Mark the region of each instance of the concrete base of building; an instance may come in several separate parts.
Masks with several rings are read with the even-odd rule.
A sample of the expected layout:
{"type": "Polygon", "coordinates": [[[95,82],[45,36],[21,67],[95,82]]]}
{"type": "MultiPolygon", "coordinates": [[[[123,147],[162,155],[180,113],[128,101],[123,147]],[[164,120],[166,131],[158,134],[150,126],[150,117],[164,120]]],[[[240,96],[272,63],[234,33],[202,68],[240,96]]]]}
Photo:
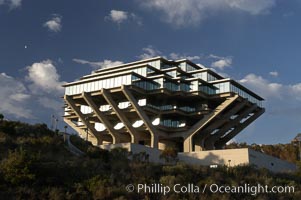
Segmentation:
{"type": "Polygon", "coordinates": [[[259,168],[265,168],[271,171],[276,172],[292,172],[297,169],[295,164],[291,163],[269,155],[246,148],[242,148],[238,149],[234,149],[216,150],[193,152],[185,153],[179,153],[178,156],[180,161],[191,164],[195,164],[209,166],[220,166],[224,165],[232,167],[242,165],[253,165],[259,168]]]}
{"type": "MultiPolygon", "coordinates": [[[[195,165],[199,165],[215,167],[222,166],[227,166],[231,167],[245,165],[253,165],[258,168],[265,168],[271,171],[276,172],[292,172],[296,171],[297,167],[295,164],[291,163],[269,155],[246,148],[242,148],[238,149],[212,150],[207,151],[187,152],[182,152],[178,153],[178,157],[179,161],[189,164],[195,165]]],[[[144,152],[149,155],[149,161],[156,163],[164,163],[164,159],[160,159],[161,150],[149,147],[142,145],[130,143],[121,143],[117,144],[110,144],[100,145],[101,148],[109,150],[119,147],[126,149],[134,154],[141,152],[144,152]]]]}
{"type": "Polygon", "coordinates": [[[144,145],[142,145],[131,143],[119,143],[117,144],[110,144],[98,145],[103,149],[110,150],[116,148],[124,148],[126,149],[133,154],[138,154],[136,153],[144,152],[149,155],[149,161],[155,163],[164,163],[164,159],[160,159],[160,155],[162,152],[161,150],[154,148],[148,147],[144,145]]]}

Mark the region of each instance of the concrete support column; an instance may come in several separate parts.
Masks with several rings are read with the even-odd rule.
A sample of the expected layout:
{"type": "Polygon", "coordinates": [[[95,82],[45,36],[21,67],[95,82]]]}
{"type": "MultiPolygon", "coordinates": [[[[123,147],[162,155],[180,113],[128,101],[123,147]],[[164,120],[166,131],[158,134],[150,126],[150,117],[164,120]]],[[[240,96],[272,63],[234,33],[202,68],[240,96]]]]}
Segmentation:
{"type": "Polygon", "coordinates": [[[172,148],[177,148],[176,143],[176,142],[166,139],[167,140],[161,139],[163,140],[160,140],[158,144],[160,145],[158,146],[160,150],[164,150],[169,147],[172,148]]]}
{"type": "Polygon", "coordinates": [[[124,125],[128,131],[129,135],[130,133],[130,138],[131,138],[129,142],[134,143],[138,143],[138,142],[137,138],[138,134],[134,128],[133,129],[132,124],[128,119],[123,111],[119,108],[117,103],[114,100],[112,96],[106,89],[102,89],[101,91],[103,95],[103,96],[107,102],[107,103],[111,105],[113,110],[114,110],[119,119],[124,125]]]}
{"type": "MultiPolygon", "coordinates": [[[[98,134],[93,124],[90,123],[89,118],[82,113],[79,106],[77,106],[75,101],[71,96],[65,95],[64,97],[65,101],[72,109],[77,116],[86,127],[86,136],[88,136],[88,132],[90,131],[90,134],[93,135],[96,140],[98,140],[99,139],[95,136],[98,134]]],[[[93,142],[96,144],[99,142],[93,142]]],[[[101,137],[100,135],[97,137],[101,137]]]]}
{"type": "Polygon", "coordinates": [[[183,147],[184,145],[183,149],[183,152],[192,152],[193,150],[192,137],[190,137],[192,136],[188,137],[185,139],[184,140],[183,147]]]}
{"type": "Polygon", "coordinates": [[[158,149],[159,138],[158,135],[152,134],[151,137],[151,147],[153,148],[157,148],[158,149]]]}
{"type": "Polygon", "coordinates": [[[139,144],[139,142],[142,138],[138,135],[140,134],[136,134],[132,136],[131,143],[138,144],[139,144]]]}
{"type": "Polygon", "coordinates": [[[97,141],[97,146],[100,145],[104,144],[103,143],[103,139],[99,137],[96,137],[97,141]]]}
{"type": "Polygon", "coordinates": [[[115,144],[120,143],[120,138],[112,135],[112,144],[115,144]]]}
{"type": "Polygon", "coordinates": [[[196,135],[193,139],[194,149],[194,151],[203,151],[204,149],[204,139],[201,139],[201,137],[196,137],[196,135]]]}

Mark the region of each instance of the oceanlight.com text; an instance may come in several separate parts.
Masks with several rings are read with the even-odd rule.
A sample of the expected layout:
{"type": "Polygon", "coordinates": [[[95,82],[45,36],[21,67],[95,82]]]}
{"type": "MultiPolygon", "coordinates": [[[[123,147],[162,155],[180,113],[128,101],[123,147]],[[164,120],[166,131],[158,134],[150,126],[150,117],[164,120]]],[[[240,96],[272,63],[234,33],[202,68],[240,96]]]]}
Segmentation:
{"type": "Polygon", "coordinates": [[[230,193],[245,194],[256,195],[262,193],[295,193],[295,187],[287,185],[283,186],[271,186],[258,184],[254,185],[247,184],[237,185],[229,185],[207,184],[200,186],[191,183],[183,185],[181,184],[177,184],[170,186],[164,185],[160,183],[154,183],[152,184],[138,184],[136,185],[130,184],[125,187],[128,192],[133,192],[149,194],[161,194],[165,195],[169,193],[203,193],[207,192],[212,193],[221,193],[219,194],[230,193]]]}

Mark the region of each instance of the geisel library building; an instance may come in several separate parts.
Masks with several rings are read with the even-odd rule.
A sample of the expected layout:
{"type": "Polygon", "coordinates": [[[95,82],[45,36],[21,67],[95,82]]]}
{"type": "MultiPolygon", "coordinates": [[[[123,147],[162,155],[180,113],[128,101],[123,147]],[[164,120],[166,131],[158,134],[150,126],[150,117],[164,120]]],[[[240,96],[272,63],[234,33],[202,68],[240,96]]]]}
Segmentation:
{"type": "MultiPolygon", "coordinates": [[[[243,164],[238,160],[234,162],[234,158],[239,150],[222,150],[225,144],[261,115],[265,111],[262,105],[263,98],[233,80],[224,77],[207,68],[201,67],[186,59],[173,61],[158,57],[110,67],[98,70],[89,75],[84,76],[77,81],[65,84],[65,110],[64,121],[75,130],[82,137],[103,148],[111,148],[117,146],[127,147],[130,151],[145,151],[152,155],[156,155],[158,150],[163,150],[167,147],[174,147],[180,151],[179,158],[185,162],[205,164],[221,164],[219,160],[223,159],[224,164],[231,162],[223,151],[234,151],[229,155],[233,160],[232,165],[243,164]]],[[[250,150],[242,154],[246,155],[246,164],[251,163],[250,150]]]]}

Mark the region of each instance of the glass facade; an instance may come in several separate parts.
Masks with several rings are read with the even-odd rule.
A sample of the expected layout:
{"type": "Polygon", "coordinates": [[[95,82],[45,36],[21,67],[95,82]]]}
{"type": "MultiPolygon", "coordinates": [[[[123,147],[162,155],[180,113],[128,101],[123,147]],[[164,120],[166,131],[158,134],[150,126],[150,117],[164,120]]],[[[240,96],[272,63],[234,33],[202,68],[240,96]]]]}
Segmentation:
{"type": "Polygon", "coordinates": [[[187,112],[194,112],[197,110],[193,107],[185,106],[181,107],[179,107],[179,111],[180,110],[187,112]]]}
{"type": "Polygon", "coordinates": [[[212,95],[217,93],[216,92],[214,87],[211,87],[207,85],[202,84],[200,81],[196,80],[194,81],[192,81],[191,84],[191,91],[200,91],[208,95],[212,95]]]}
{"type": "Polygon", "coordinates": [[[199,91],[203,92],[209,95],[213,95],[217,93],[216,92],[215,88],[213,88],[209,86],[204,85],[200,85],[199,87],[199,91]]]}
{"type": "Polygon", "coordinates": [[[179,85],[173,82],[168,81],[164,82],[163,87],[164,88],[165,88],[172,91],[179,91],[179,85]]]}
{"type": "Polygon", "coordinates": [[[150,65],[158,69],[161,69],[161,61],[159,60],[155,61],[154,61],[147,63],[150,65]]]}
{"type": "Polygon", "coordinates": [[[201,73],[197,73],[193,74],[193,77],[199,78],[205,81],[209,80],[208,79],[207,74],[207,72],[199,72],[201,73]]]}
{"type": "MultiPolygon", "coordinates": [[[[65,111],[64,120],[74,128],[80,134],[84,135],[88,133],[96,137],[86,137],[97,144],[126,142],[143,143],[152,147],[156,147],[158,142],[154,134],[162,135],[162,140],[168,140],[170,135],[174,143],[183,143],[183,149],[190,150],[194,145],[196,137],[192,137],[191,145],[183,141],[183,137],[206,133],[213,134],[219,131],[224,134],[230,126],[238,130],[243,122],[253,115],[254,119],[264,112],[262,105],[262,98],[235,81],[224,78],[210,69],[196,65],[189,61],[184,60],[172,61],[161,58],[154,58],[120,65],[115,67],[98,70],[94,73],[83,77],[78,80],[65,85],[65,111]],[[83,92],[91,93],[85,96],[83,92]],[[222,124],[216,121],[222,119],[222,124]],[[106,92],[100,93],[106,88],[106,92]],[[239,98],[234,93],[239,94],[239,98]]],[[[205,149],[213,144],[206,145],[206,137],[201,144],[205,149]]]]}
{"type": "Polygon", "coordinates": [[[175,67],[164,63],[161,64],[161,69],[167,69],[173,67],[175,67]]]}
{"type": "Polygon", "coordinates": [[[194,77],[199,78],[203,80],[208,82],[218,80],[218,78],[212,74],[211,74],[206,71],[205,72],[201,72],[193,74],[194,77]]]}
{"type": "Polygon", "coordinates": [[[218,78],[213,75],[209,73],[207,73],[207,80],[208,82],[218,80],[218,78]]]}
{"type": "Polygon", "coordinates": [[[176,128],[185,126],[185,122],[181,121],[173,120],[169,119],[165,119],[160,121],[160,125],[168,127],[176,128]]]}
{"type": "Polygon", "coordinates": [[[144,105],[139,105],[142,106],[147,106],[155,109],[161,111],[178,110],[180,110],[186,112],[195,112],[196,110],[196,108],[195,107],[183,106],[179,106],[179,107],[175,105],[167,104],[159,106],[160,105],[155,105],[148,103],[144,105]]]}
{"type": "Polygon", "coordinates": [[[137,68],[130,71],[132,71],[142,76],[145,76],[146,77],[148,72],[150,72],[150,69],[149,71],[147,67],[143,67],[141,68],[137,68]]]}
{"type": "Polygon", "coordinates": [[[172,70],[174,71],[165,72],[172,77],[177,77],[177,71],[176,70],[172,70]]]}
{"type": "Polygon", "coordinates": [[[133,86],[134,85],[143,89],[148,90],[153,90],[158,89],[160,88],[160,84],[151,82],[149,81],[144,80],[141,80],[133,82],[133,86]]]}
{"type": "Polygon", "coordinates": [[[189,72],[197,70],[198,68],[195,67],[191,65],[186,62],[183,62],[179,64],[179,67],[184,71],[189,72]]]}
{"type": "Polygon", "coordinates": [[[229,81],[230,82],[217,83],[213,85],[219,89],[216,90],[216,94],[226,93],[228,92],[232,92],[237,94],[242,97],[247,99],[251,102],[256,104],[261,107],[263,106],[262,103],[262,101],[258,99],[251,94],[246,91],[243,90],[237,87],[229,81]]]}
{"type": "Polygon", "coordinates": [[[117,87],[123,85],[130,85],[132,81],[132,76],[134,75],[122,75],[124,76],[113,77],[106,79],[101,80],[97,80],[89,82],[79,84],[68,86],[65,89],[65,93],[66,95],[70,95],[79,94],[83,92],[89,92],[101,90],[102,88],[106,88],[105,89],[117,87]]]}
{"type": "Polygon", "coordinates": [[[215,88],[216,86],[217,88],[216,92],[217,94],[230,92],[230,82],[222,82],[224,83],[220,83],[214,84],[215,88]]]}
{"type": "MultiPolygon", "coordinates": [[[[200,69],[185,62],[181,62],[176,66],[174,63],[170,64],[163,62],[160,59],[146,63],[149,65],[133,67],[132,69],[128,67],[123,71],[123,75],[118,74],[118,72],[111,72],[116,75],[113,76],[96,80],[91,80],[86,82],[74,84],[75,85],[66,86],[65,91],[65,95],[70,95],[81,94],[83,91],[88,92],[98,91],[103,88],[107,89],[117,87],[124,85],[133,85],[148,91],[164,88],[172,92],[182,91],[185,92],[195,92],[199,91],[208,95],[220,94],[224,93],[233,92],[247,99],[251,102],[256,104],[262,107],[262,101],[246,91],[237,87],[229,81],[218,83],[211,82],[224,79],[216,76],[209,70],[198,72],[193,72],[200,69]],[[161,71],[161,73],[153,69],[152,67],[159,69],[166,69],[171,67],[177,67],[186,72],[191,72],[190,76],[179,73],[177,69],[170,71],[161,71]],[[156,77],[164,74],[169,76],[171,78],[163,77],[156,77]],[[192,80],[186,79],[192,77],[198,78],[198,80],[192,80]],[[207,83],[203,84],[205,80],[207,83]]],[[[129,102],[121,102],[118,106],[122,109],[124,109],[130,106],[129,102]]],[[[82,113],[87,113],[91,112],[90,107],[81,107],[82,113]]],[[[166,105],[162,107],[157,108],[163,110],[173,109],[171,105],[166,105]]],[[[105,111],[111,109],[106,105],[99,109],[105,111]]],[[[182,110],[187,112],[194,111],[193,108],[189,109],[183,107],[182,110]]]]}
{"type": "Polygon", "coordinates": [[[191,91],[190,84],[186,83],[180,83],[180,91],[184,91],[187,92],[191,91]]]}

